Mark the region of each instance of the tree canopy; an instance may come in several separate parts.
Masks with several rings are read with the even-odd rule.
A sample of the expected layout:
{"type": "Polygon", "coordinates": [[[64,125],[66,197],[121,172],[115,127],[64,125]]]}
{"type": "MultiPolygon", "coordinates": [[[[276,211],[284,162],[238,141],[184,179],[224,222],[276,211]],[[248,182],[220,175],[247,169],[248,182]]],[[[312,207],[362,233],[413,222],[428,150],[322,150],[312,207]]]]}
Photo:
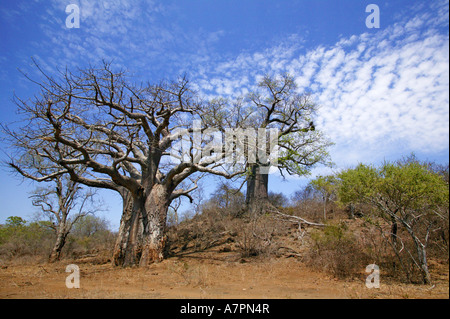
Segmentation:
{"type": "Polygon", "coordinates": [[[432,170],[429,165],[418,161],[413,157],[396,163],[386,162],[378,168],[369,165],[359,164],[356,168],[344,170],[338,175],[339,183],[338,192],[340,200],[344,203],[362,203],[367,204],[374,208],[377,215],[392,224],[391,232],[392,246],[397,253],[398,240],[397,225],[401,227],[409,234],[415,245],[416,251],[415,257],[411,254],[412,258],[422,273],[424,283],[429,283],[431,279],[428,271],[426,250],[431,232],[439,229],[448,222],[449,188],[443,177],[432,170]]]}

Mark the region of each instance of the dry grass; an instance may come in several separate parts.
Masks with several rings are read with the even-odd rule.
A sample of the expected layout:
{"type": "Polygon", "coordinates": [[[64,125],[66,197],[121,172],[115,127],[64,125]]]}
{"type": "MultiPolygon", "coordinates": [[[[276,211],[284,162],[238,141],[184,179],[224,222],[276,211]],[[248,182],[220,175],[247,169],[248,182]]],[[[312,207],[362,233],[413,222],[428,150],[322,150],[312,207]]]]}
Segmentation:
{"type": "Polygon", "coordinates": [[[220,299],[247,298],[287,299],[310,298],[401,298],[448,298],[448,268],[446,276],[435,282],[434,288],[418,285],[399,284],[391,281],[384,281],[382,276],[380,289],[366,289],[363,280],[339,280],[322,272],[313,271],[303,263],[293,258],[281,258],[265,260],[254,260],[246,263],[228,261],[224,253],[210,252],[196,253],[183,257],[173,257],[145,268],[117,268],[110,264],[96,265],[88,263],[80,264],[80,289],[69,289],[65,287],[65,278],[69,274],[65,272],[66,263],[19,265],[0,268],[0,298],[216,298],[220,299]],[[218,256],[222,256],[223,260],[217,260],[218,256]]]}
{"type": "Polygon", "coordinates": [[[143,268],[119,268],[111,265],[108,252],[99,252],[91,256],[72,256],[54,264],[49,264],[41,259],[31,258],[18,260],[0,261],[0,298],[227,298],[280,298],[284,299],[317,298],[449,298],[448,263],[432,259],[430,265],[434,287],[403,283],[389,274],[390,269],[381,265],[381,289],[369,289],[365,287],[365,265],[374,261],[365,257],[380,254],[382,249],[361,255],[355,254],[355,249],[365,245],[373,239],[369,235],[376,236],[363,227],[361,220],[333,221],[337,227],[328,232],[308,228],[304,237],[299,236],[298,225],[274,219],[269,216],[262,216],[257,219],[238,219],[227,216],[204,215],[169,230],[170,239],[169,256],[165,261],[143,268]],[[80,267],[80,289],[69,289],[64,285],[67,274],[64,267],[73,263],[80,267]],[[319,248],[321,258],[311,259],[317,252],[319,248]],[[319,242],[322,247],[313,247],[319,242]]]}

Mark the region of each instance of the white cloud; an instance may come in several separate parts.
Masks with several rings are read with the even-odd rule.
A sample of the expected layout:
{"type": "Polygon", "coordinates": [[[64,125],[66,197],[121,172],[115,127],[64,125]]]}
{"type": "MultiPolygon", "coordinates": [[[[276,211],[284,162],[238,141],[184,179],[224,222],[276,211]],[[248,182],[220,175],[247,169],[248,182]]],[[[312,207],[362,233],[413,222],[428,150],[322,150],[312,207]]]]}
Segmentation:
{"type": "Polygon", "coordinates": [[[313,91],[320,106],[318,124],[344,151],[333,154],[336,161],[341,161],[352,152],[356,152],[362,156],[381,156],[390,152],[409,150],[432,153],[448,150],[449,134],[449,66],[448,33],[442,32],[442,28],[448,25],[448,1],[435,1],[428,5],[433,11],[424,11],[425,3],[412,9],[414,16],[401,17],[397,23],[374,32],[353,35],[339,39],[331,46],[320,46],[305,51],[305,41],[297,35],[288,36],[273,47],[253,52],[245,52],[231,58],[226,58],[211,54],[209,47],[225,35],[226,31],[188,33],[174,23],[164,24],[167,9],[153,1],[74,1],[79,4],[82,17],[80,30],[66,30],[61,15],[66,5],[73,2],[68,0],[54,0],[45,22],[40,25],[51,43],[37,44],[53,52],[40,61],[48,71],[54,65],[74,67],[86,61],[94,64],[101,59],[112,60],[119,66],[123,65],[132,70],[142,72],[150,71],[154,57],[164,56],[170,66],[175,69],[182,65],[195,70],[196,74],[191,75],[193,81],[206,97],[243,95],[250,90],[265,73],[273,74],[287,72],[294,74],[299,90],[313,91]],[[182,47],[183,53],[173,52],[173,47],[182,47]]]}
{"type": "MultiPolygon", "coordinates": [[[[209,81],[208,91],[212,88],[221,95],[237,95],[243,84],[235,80],[245,75],[250,79],[246,84],[247,88],[255,84],[258,75],[265,73],[278,73],[287,71],[296,76],[296,82],[300,89],[313,90],[320,106],[319,119],[320,126],[339,147],[334,148],[334,160],[345,164],[349,158],[361,161],[372,161],[372,158],[382,158],[394,154],[399,157],[410,151],[432,154],[448,150],[449,136],[449,34],[437,31],[449,21],[441,18],[443,7],[438,6],[440,11],[438,20],[430,19],[430,13],[417,12],[413,18],[403,20],[376,33],[356,35],[340,39],[333,46],[327,47],[320,46],[307,52],[295,42],[253,53],[242,54],[235,60],[210,65],[209,67],[218,71],[217,76],[221,81],[209,81]]],[[[212,73],[206,71],[203,76],[210,77],[212,73]]]]}

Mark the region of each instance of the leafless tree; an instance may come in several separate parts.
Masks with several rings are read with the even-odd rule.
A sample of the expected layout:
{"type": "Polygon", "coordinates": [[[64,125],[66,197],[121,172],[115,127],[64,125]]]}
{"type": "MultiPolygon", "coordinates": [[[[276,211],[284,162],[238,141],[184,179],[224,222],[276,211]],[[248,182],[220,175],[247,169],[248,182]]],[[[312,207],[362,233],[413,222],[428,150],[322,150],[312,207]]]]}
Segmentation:
{"type": "Polygon", "coordinates": [[[94,214],[102,209],[99,202],[95,203],[94,199],[97,193],[91,189],[84,191],[79,184],[70,180],[67,175],[59,175],[52,179],[52,183],[43,187],[38,187],[31,196],[33,205],[40,208],[42,214],[52,222],[50,226],[56,233],[56,240],[49,258],[49,262],[54,262],[60,259],[61,252],[66,242],[66,239],[71,230],[73,225],[81,218],[89,214],[94,214]]]}
{"type": "Polygon", "coordinates": [[[124,204],[119,234],[114,252],[114,263],[118,265],[147,265],[152,262],[162,260],[166,237],[165,230],[168,207],[175,198],[186,196],[196,188],[196,173],[208,173],[230,178],[243,172],[225,166],[219,160],[220,156],[197,161],[198,152],[192,146],[187,154],[188,160],[175,160],[171,149],[178,137],[177,128],[193,134],[192,121],[195,115],[201,119],[207,116],[207,107],[190,88],[186,77],[173,82],[162,81],[158,84],[133,84],[124,72],[114,72],[110,64],[105,63],[99,68],[88,68],[80,70],[76,73],[65,70],[55,77],[49,75],[36,65],[43,77],[39,80],[29,79],[40,87],[40,94],[29,100],[15,98],[19,111],[24,117],[24,125],[11,127],[4,125],[3,129],[8,135],[13,151],[9,165],[22,175],[38,181],[45,181],[67,173],[73,182],[89,186],[117,191],[122,195],[124,204]],[[187,187],[181,187],[181,183],[190,179],[193,183],[187,187]],[[45,168],[35,164],[37,160],[47,163],[45,168]],[[85,172],[81,175],[80,168],[85,172]]]}

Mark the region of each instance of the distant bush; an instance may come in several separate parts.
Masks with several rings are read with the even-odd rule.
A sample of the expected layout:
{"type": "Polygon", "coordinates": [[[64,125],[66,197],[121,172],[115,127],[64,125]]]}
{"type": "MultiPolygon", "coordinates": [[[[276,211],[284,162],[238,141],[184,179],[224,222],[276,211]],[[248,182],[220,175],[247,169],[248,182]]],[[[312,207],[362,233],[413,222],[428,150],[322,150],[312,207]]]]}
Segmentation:
{"type": "MultiPolygon", "coordinates": [[[[5,224],[0,225],[0,260],[4,262],[27,257],[34,258],[43,261],[47,259],[53,247],[56,237],[55,233],[48,221],[28,222],[20,217],[12,216],[7,218],[5,224]]],[[[110,254],[115,240],[115,234],[109,230],[105,221],[95,216],[86,216],[77,222],[68,237],[68,243],[63,250],[63,256],[76,257],[82,255],[104,251],[110,254]]]]}
{"type": "Polygon", "coordinates": [[[5,225],[0,225],[0,259],[9,259],[29,255],[48,256],[55,238],[54,233],[47,227],[45,222],[33,222],[29,223],[20,217],[12,216],[7,218],[5,225]]]}
{"type": "Polygon", "coordinates": [[[357,238],[350,232],[345,224],[341,223],[336,225],[331,224],[326,226],[324,230],[314,230],[311,235],[312,246],[307,255],[307,260],[308,264],[316,268],[327,271],[339,278],[344,278],[351,277],[357,274],[369,264],[369,257],[364,251],[358,243],[357,238]]]}
{"type": "Polygon", "coordinates": [[[115,241],[115,234],[110,231],[106,220],[93,215],[88,215],[81,218],[74,225],[67,239],[67,243],[64,252],[68,256],[77,257],[85,255],[94,254],[104,251],[105,252],[112,252],[115,241]]]}

